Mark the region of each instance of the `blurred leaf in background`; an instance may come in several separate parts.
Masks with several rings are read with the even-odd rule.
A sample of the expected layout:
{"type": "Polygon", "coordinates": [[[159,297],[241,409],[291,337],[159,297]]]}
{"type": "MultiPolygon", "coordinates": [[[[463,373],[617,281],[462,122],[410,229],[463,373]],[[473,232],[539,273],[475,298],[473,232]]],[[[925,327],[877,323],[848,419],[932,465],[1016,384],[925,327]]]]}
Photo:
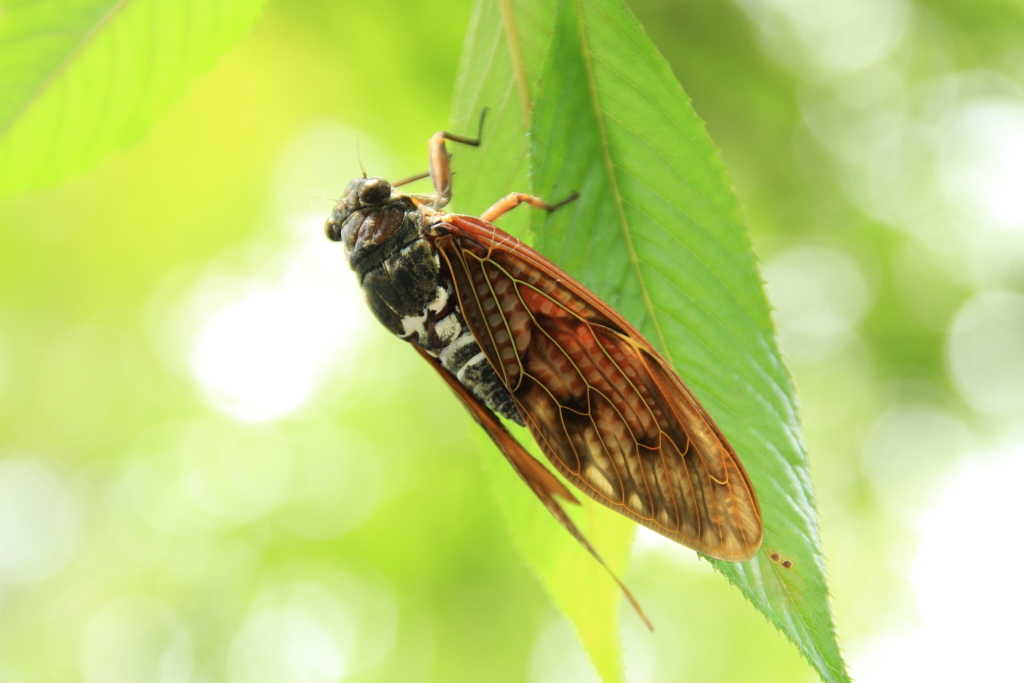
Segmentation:
{"type": "MultiPolygon", "coordinates": [[[[369,320],[352,277],[320,229],[331,200],[357,171],[356,139],[369,174],[398,177],[423,169],[426,136],[448,124],[460,51],[474,39],[470,4],[271,2],[257,18],[258,4],[136,2],[0,3],[0,417],[0,677],[5,681],[595,680],[579,644],[510,543],[478,458],[472,428],[427,366],[369,320]]],[[[722,152],[752,230],[801,402],[839,631],[856,680],[1005,678],[1015,665],[1013,617],[1024,605],[1015,582],[978,578],[975,548],[994,549],[1013,565],[1020,498],[1009,490],[1021,477],[1024,353],[1022,161],[1024,157],[1024,10],[1018,2],[951,0],[743,0],[718,2],[638,0],[629,5],[667,59],[722,152]]],[[[813,669],[706,562],[640,535],[627,579],[659,626],[652,637],[623,615],[627,681],[815,680],[813,669]]]]}
{"type": "Polygon", "coordinates": [[[158,0],[52,0],[43,2],[10,2],[0,20],[0,196],[52,184],[92,165],[107,152],[136,140],[199,75],[246,33],[261,10],[263,1],[213,0],[174,2],[158,0]]]}

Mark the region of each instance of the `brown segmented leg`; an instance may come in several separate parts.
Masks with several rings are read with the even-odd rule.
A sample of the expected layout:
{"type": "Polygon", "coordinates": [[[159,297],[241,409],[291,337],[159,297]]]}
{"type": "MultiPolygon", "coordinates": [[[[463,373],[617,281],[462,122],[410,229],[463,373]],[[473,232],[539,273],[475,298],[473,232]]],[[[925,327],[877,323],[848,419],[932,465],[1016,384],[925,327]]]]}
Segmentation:
{"type": "Polygon", "coordinates": [[[489,222],[493,222],[509,211],[524,203],[550,212],[578,198],[578,193],[574,192],[567,198],[557,203],[552,204],[529,194],[513,192],[500,200],[480,215],[480,219],[489,222]]]}
{"type": "Polygon", "coordinates": [[[432,136],[429,141],[429,159],[430,169],[429,173],[435,190],[435,196],[432,203],[435,208],[441,208],[447,205],[451,198],[452,175],[450,161],[451,157],[444,142],[447,140],[472,146],[480,146],[482,131],[487,110],[485,107],[481,113],[477,138],[470,138],[445,131],[439,131],[432,136]]]}

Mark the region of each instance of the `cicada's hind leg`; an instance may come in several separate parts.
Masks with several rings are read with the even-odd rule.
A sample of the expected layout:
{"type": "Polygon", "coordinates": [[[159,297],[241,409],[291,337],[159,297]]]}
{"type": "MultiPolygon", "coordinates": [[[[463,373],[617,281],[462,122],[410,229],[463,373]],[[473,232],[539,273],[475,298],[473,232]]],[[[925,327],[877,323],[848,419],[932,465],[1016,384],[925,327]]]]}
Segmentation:
{"type": "Polygon", "coordinates": [[[552,204],[534,196],[517,192],[513,192],[501,199],[480,215],[481,219],[489,222],[493,222],[522,203],[527,203],[533,206],[550,212],[577,199],[579,195],[578,192],[574,192],[562,201],[552,204]]]}

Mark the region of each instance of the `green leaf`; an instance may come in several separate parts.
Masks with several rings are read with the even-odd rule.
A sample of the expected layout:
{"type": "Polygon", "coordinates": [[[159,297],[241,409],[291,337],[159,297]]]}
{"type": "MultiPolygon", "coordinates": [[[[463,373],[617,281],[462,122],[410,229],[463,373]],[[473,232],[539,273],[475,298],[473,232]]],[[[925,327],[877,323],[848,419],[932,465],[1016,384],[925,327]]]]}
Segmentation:
{"type": "Polygon", "coordinates": [[[248,30],[260,12],[263,0],[93,0],[55,1],[21,0],[0,6],[0,197],[39,188],[68,178],[89,168],[107,153],[136,140],[185,89],[248,30]]]}
{"type": "MultiPolygon", "coordinates": [[[[481,148],[453,147],[454,184],[452,209],[477,215],[508,192],[528,190],[528,134],[532,91],[543,66],[554,26],[555,6],[543,0],[531,0],[495,2],[484,0],[475,4],[457,80],[452,129],[456,133],[473,135],[482,109],[488,110],[481,148]]],[[[618,620],[621,592],[603,569],[551,516],[492,446],[481,449],[492,490],[518,548],[562,613],[570,619],[604,683],[624,681],[618,620]]],[[[619,576],[624,575],[635,533],[634,523],[586,499],[579,511],[569,510],[580,529],[590,538],[608,564],[619,576]]],[[[501,228],[523,238],[530,209],[520,209],[501,219],[501,228]]],[[[526,430],[516,431],[518,439],[545,462],[526,430]]]]}
{"type": "MultiPolygon", "coordinates": [[[[573,539],[529,490],[500,454],[496,452],[480,429],[476,429],[492,494],[507,523],[514,542],[560,611],[570,620],[604,683],[624,682],[621,639],[619,629],[621,591],[603,567],[573,539]]],[[[636,528],[633,522],[580,495],[581,507],[566,505],[578,528],[599,550],[604,560],[617,575],[622,576],[627,568],[636,528]]],[[[532,436],[524,429],[517,429],[514,435],[543,463],[547,459],[534,446],[532,436]]]]}
{"type": "MultiPolygon", "coordinates": [[[[452,210],[477,216],[506,193],[529,187],[528,132],[533,85],[539,76],[547,50],[554,21],[554,6],[547,0],[481,0],[475,3],[457,76],[452,121],[453,131],[466,135],[475,134],[482,110],[487,109],[484,143],[479,149],[452,145],[453,165],[455,169],[452,210]]],[[[525,213],[514,212],[501,222],[505,230],[522,236],[528,222],[525,213]]]]}
{"type": "MultiPolygon", "coordinates": [[[[491,107],[481,149],[458,150],[455,196],[458,210],[477,214],[502,195],[526,188],[525,161],[531,159],[532,193],[555,201],[576,190],[581,199],[551,216],[532,211],[502,219],[502,228],[522,235],[522,220],[532,220],[538,248],[622,312],[669,358],[733,443],[757,488],[764,514],[765,542],[757,558],[742,564],[713,561],[714,565],[799,648],[825,681],[848,681],[829,610],[813,497],[792,384],[776,344],[773,324],[740,208],[716,150],[673,74],[632,16],[618,0],[566,0],[555,7],[545,2],[477,2],[460,71],[453,122],[456,132],[470,133],[483,106],[491,107]],[[773,551],[794,562],[790,570],[771,560],[773,551]],[[523,105],[523,89],[529,89],[532,112],[523,105]],[[530,129],[529,150],[522,127],[530,129]]],[[[495,492],[517,543],[560,609],[571,619],[605,681],[622,680],[620,648],[610,602],[620,599],[614,585],[556,524],[495,455],[488,453],[495,492]],[[586,575],[584,583],[564,578],[586,575]]],[[[629,535],[588,507],[581,523],[617,572],[624,569],[629,535]]]]}
{"type": "Polygon", "coordinates": [[[743,564],[713,561],[715,566],[797,646],[825,681],[849,680],[834,633],[817,528],[817,516],[791,379],[779,353],[769,309],[739,205],[716,150],[669,67],[620,0],[567,0],[560,2],[555,36],[534,102],[531,152],[535,194],[556,199],[575,189],[582,194],[578,202],[550,216],[534,214],[539,249],[618,309],[670,360],[736,448],[755,486],[763,509],[765,532],[763,548],[755,558],[743,564]],[[790,570],[771,560],[773,551],[794,562],[790,570]]]}

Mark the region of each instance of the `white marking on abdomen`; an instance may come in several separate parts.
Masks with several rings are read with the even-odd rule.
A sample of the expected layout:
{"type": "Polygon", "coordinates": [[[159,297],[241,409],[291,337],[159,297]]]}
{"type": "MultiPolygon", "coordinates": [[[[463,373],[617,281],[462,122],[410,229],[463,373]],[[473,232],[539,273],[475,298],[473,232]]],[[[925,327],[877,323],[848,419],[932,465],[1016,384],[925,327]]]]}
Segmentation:
{"type": "Polygon", "coordinates": [[[483,352],[481,351],[466,362],[458,371],[456,375],[460,382],[465,382],[465,371],[472,366],[477,365],[482,360],[486,362],[486,358],[483,352]]]}
{"type": "Polygon", "coordinates": [[[419,338],[425,337],[426,333],[424,326],[427,317],[425,314],[421,316],[407,316],[402,318],[401,322],[403,329],[403,337],[408,337],[414,334],[419,338]]]}
{"type": "Polygon", "coordinates": [[[443,288],[438,286],[437,292],[437,296],[435,300],[427,306],[427,310],[432,311],[436,313],[441,311],[447,303],[448,299],[448,292],[443,288]]]}
{"type": "Polygon", "coordinates": [[[453,354],[466,345],[476,341],[472,334],[467,333],[452,342],[441,351],[439,356],[438,356],[442,363],[447,363],[448,358],[453,354]]]}
{"type": "Polygon", "coordinates": [[[453,312],[435,324],[435,331],[438,337],[443,343],[448,344],[454,341],[461,331],[462,327],[456,316],[453,312]]]}

